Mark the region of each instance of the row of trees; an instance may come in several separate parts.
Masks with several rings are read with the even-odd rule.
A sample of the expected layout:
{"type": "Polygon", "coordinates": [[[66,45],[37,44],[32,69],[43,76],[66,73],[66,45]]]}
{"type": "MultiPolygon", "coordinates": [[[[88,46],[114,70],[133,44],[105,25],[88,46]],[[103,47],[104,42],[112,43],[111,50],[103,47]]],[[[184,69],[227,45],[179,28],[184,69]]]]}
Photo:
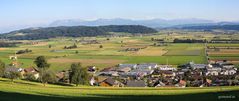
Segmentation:
{"type": "Polygon", "coordinates": [[[15,53],[17,54],[22,54],[32,52],[32,50],[26,49],[24,50],[20,50],[15,53]]]}
{"type": "Polygon", "coordinates": [[[77,48],[77,45],[75,44],[71,46],[64,46],[64,49],[72,49],[77,48]]]}
{"type": "MultiPolygon", "coordinates": [[[[44,56],[38,56],[34,61],[40,74],[39,80],[44,86],[48,83],[56,83],[56,76],[54,72],[49,69],[50,68],[50,64],[49,64],[44,56]]],[[[70,83],[75,84],[77,86],[81,84],[84,85],[88,84],[89,76],[86,68],[83,68],[81,65],[81,63],[72,63],[71,68],[70,66],[70,71],[69,75],[70,83]]],[[[5,77],[11,79],[12,82],[13,80],[21,77],[21,76],[20,72],[12,71],[8,73],[5,73],[5,63],[1,61],[0,62],[0,77],[5,77]]],[[[27,75],[27,78],[31,79],[31,75],[27,75]]]]}
{"type": "Polygon", "coordinates": [[[189,39],[177,39],[177,38],[173,40],[173,43],[206,43],[207,41],[208,40],[203,40],[189,39]]]}

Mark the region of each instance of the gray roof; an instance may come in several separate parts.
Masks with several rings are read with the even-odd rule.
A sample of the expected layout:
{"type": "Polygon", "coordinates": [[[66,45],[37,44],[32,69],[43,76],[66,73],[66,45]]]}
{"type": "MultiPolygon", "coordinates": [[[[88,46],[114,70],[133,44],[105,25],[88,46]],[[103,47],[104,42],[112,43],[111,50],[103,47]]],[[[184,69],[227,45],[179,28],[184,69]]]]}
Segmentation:
{"type": "Polygon", "coordinates": [[[141,64],[137,65],[137,68],[140,69],[146,69],[153,68],[157,66],[157,64],[153,63],[143,63],[145,64],[141,64]]]}
{"type": "Polygon", "coordinates": [[[5,72],[20,72],[24,69],[21,68],[18,68],[9,66],[10,67],[5,68],[5,72]]]}
{"type": "Polygon", "coordinates": [[[105,82],[112,86],[113,85],[115,84],[115,80],[114,80],[111,78],[108,78],[102,82],[105,82]]]}
{"type": "Polygon", "coordinates": [[[205,64],[191,64],[191,67],[196,68],[206,68],[207,65],[205,64]]]}
{"type": "Polygon", "coordinates": [[[146,87],[146,85],[144,81],[128,81],[126,85],[128,87],[146,87]]]}
{"type": "Polygon", "coordinates": [[[125,67],[135,68],[136,66],[136,64],[119,64],[119,68],[127,68],[125,67]]]}

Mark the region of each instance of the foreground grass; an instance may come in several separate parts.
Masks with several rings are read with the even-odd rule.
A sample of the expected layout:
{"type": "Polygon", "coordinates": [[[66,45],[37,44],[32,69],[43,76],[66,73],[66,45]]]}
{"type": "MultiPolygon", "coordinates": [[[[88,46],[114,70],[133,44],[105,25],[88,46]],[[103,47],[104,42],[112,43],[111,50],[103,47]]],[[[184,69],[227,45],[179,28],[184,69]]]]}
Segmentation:
{"type": "Polygon", "coordinates": [[[81,101],[88,100],[86,101],[93,100],[98,100],[103,101],[110,100],[108,101],[114,100],[118,101],[123,100],[165,100],[194,100],[198,101],[207,100],[219,100],[218,97],[223,96],[232,96],[236,97],[232,99],[225,99],[228,100],[238,100],[239,94],[239,86],[227,87],[216,87],[194,88],[148,88],[150,87],[144,88],[126,88],[128,87],[121,88],[107,87],[109,88],[101,87],[95,87],[81,86],[79,87],[69,86],[47,85],[45,88],[41,83],[30,82],[19,80],[17,80],[13,83],[6,79],[0,78],[0,101],[11,101],[15,100],[20,101],[41,101],[45,100],[50,101],[60,101],[77,100],[81,101]]]}

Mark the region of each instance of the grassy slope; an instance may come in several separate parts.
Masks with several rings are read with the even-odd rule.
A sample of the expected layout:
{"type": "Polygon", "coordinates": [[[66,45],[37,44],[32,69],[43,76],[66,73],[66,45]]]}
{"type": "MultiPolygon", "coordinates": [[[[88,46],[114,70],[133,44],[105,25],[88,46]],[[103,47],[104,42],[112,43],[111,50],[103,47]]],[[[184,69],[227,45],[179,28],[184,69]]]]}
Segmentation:
{"type": "Polygon", "coordinates": [[[234,96],[237,98],[231,99],[225,99],[228,100],[238,100],[239,96],[239,86],[229,87],[220,87],[198,88],[116,88],[90,87],[84,86],[80,87],[60,86],[54,85],[50,85],[50,84],[45,87],[42,86],[42,84],[30,82],[25,81],[17,80],[13,83],[6,79],[0,78],[0,101],[10,101],[14,100],[21,101],[41,101],[45,100],[50,101],[63,101],[72,100],[85,101],[85,100],[89,101],[93,101],[97,100],[101,101],[110,100],[108,101],[115,100],[113,101],[130,100],[128,101],[137,100],[143,101],[146,100],[176,100],[183,101],[196,100],[194,101],[210,100],[214,101],[218,100],[218,96],[234,96]]]}

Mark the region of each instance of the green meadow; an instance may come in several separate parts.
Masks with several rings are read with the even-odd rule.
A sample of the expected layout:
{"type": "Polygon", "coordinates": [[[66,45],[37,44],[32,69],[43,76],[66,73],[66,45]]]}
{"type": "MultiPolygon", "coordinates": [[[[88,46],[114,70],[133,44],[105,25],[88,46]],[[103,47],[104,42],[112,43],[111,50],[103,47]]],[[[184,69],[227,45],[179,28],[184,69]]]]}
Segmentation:
{"type": "Polygon", "coordinates": [[[227,87],[216,87],[194,88],[176,88],[172,87],[160,88],[152,88],[148,87],[142,88],[133,88],[125,87],[121,88],[107,87],[94,87],[82,86],[76,87],[71,85],[65,86],[54,85],[48,84],[45,86],[39,83],[25,81],[19,80],[15,80],[14,82],[10,82],[10,80],[6,79],[0,78],[0,101],[11,101],[15,100],[20,101],[45,101],[46,99],[49,101],[113,101],[111,100],[118,101],[126,100],[129,101],[138,100],[142,101],[157,100],[164,100],[193,101],[200,101],[205,100],[216,101],[220,100],[233,101],[237,101],[239,96],[239,87],[235,86],[227,87]],[[224,96],[230,96],[233,98],[221,98],[224,96]]]}

